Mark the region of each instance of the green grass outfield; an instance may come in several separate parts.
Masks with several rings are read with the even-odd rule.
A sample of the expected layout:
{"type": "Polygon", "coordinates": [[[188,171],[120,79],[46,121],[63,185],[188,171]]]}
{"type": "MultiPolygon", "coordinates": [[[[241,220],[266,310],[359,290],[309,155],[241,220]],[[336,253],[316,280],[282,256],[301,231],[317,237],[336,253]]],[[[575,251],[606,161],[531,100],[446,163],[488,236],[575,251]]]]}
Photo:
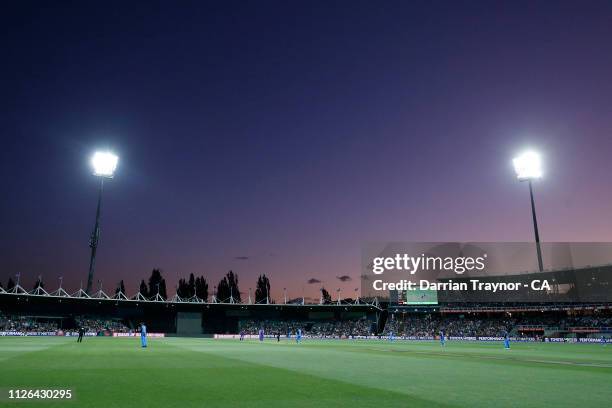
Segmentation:
{"type": "Polygon", "coordinates": [[[513,343],[510,351],[503,350],[501,342],[488,343],[448,342],[444,350],[437,342],[327,341],[306,340],[300,345],[286,341],[246,341],[178,338],[150,339],[148,349],[140,349],[138,338],[87,338],[79,345],[74,338],[52,337],[0,338],[0,406],[31,407],[238,407],[422,407],[604,407],[612,405],[612,346],[577,344],[513,343]],[[28,389],[72,389],[75,397],[70,401],[18,401],[6,399],[11,388],[28,389]]]}

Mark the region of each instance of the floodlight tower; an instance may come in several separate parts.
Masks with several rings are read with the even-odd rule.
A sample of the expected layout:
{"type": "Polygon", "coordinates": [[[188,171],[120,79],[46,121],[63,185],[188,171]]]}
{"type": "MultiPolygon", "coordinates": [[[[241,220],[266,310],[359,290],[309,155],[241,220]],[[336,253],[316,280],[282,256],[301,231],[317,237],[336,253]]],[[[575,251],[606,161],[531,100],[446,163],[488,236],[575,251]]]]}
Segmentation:
{"type": "Polygon", "coordinates": [[[91,163],[94,170],[94,175],[100,178],[100,182],[98,200],[96,214],[96,218],[94,228],[90,240],[89,245],[91,249],[91,253],[88,276],[86,293],[90,294],[92,288],[95,265],[96,250],[99,242],[100,232],[99,223],[103,188],[105,179],[112,179],[118,162],[118,157],[114,154],[110,152],[96,152],[91,159],[91,163]]]}
{"type": "Polygon", "coordinates": [[[532,180],[538,179],[542,177],[541,162],[540,155],[532,151],[528,151],[513,159],[513,164],[519,181],[527,181],[529,186],[533,222],[534,226],[535,237],[538,261],[539,271],[543,272],[543,265],[539,234],[537,222],[534,198],[533,193],[532,180]]]}

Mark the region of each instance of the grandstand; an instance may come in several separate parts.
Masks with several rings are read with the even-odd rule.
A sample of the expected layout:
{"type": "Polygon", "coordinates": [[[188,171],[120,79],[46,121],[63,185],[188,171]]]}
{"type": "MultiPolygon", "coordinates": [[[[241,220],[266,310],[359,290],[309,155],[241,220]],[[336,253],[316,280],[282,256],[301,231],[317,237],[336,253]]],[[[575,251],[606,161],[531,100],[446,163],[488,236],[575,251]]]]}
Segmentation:
{"type": "MultiPolygon", "coordinates": [[[[151,331],[171,336],[211,336],[215,334],[236,334],[242,331],[248,334],[256,334],[261,328],[268,334],[292,335],[300,327],[306,336],[314,338],[362,338],[386,336],[393,332],[399,339],[434,339],[442,329],[451,337],[461,338],[498,337],[507,332],[515,339],[538,340],[549,338],[574,339],[593,339],[612,336],[612,309],[607,302],[593,303],[568,302],[546,303],[519,303],[471,302],[463,297],[461,302],[442,301],[438,304],[410,304],[393,301],[395,294],[390,294],[390,301],[379,302],[377,298],[348,302],[340,301],[327,304],[307,304],[300,302],[283,304],[219,301],[213,297],[210,302],[199,298],[183,299],[177,296],[166,300],[157,295],[146,299],[140,292],[130,297],[120,291],[111,298],[101,290],[91,296],[80,290],[70,295],[60,287],[51,293],[40,287],[28,292],[17,284],[11,291],[0,290],[0,331],[25,333],[52,332],[64,333],[84,326],[90,334],[125,333],[136,330],[139,322],[146,322],[151,331]]],[[[551,272],[558,278],[560,273],[551,272]]],[[[567,276],[575,275],[562,272],[567,276]]]]}
{"type": "MultiPolygon", "coordinates": [[[[0,294],[0,312],[7,316],[13,316],[13,320],[24,319],[30,322],[53,322],[48,328],[58,330],[71,330],[81,326],[91,327],[94,332],[124,332],[136,329],[139,322],[146,322],[150,330],[171,335],[196,336],[235,333],[249,321],[286,322],[292,321],[316,335],[349,335],[355,331],[349,328],[350,322],[359,321],[359,332],[372,334],[379,331],[377,324],[382,311],[377,299],[346,302],[341,300],[328,304],[289,303],[285,304],[220,301],[214,298],[209,302],[199,298],[183,299],[177,296],[167,300],[157,296],[146,298],[140,292],[130,297],[120,292],[111,298],[101,290],[90,297],[82,289],[70,295],[60,287],[52,293],[38,287],[29,292],[17,284],[10,292],[2,290],[0,294]],[[335,327],[329,327],[322,322],[331,322],[335,327]]],[[[18,330],[34,332],[34,326],[20,325],[18,330]]],[[[277,326],[267,323],[271,330],[277,330],[277,326]]]]}
{"type": "Polygon", "coordinates": [[[563,338],[570,339],[591,338],[599,340],[601,336],[612,337],[612,314],[609,309],[603,309],[595,314],[588,315],[551,312],[541,312],[514,314],[509,312],[499,313],[482,313],[472,312],[465,314],[417,314],[395,313],[387,320],[384,330],[386,335],[392,332],[397,336],[409,338],[414,337],[433,338],[443,330],[449,337],[464,338],[499,337],[506,332],[515,339],[524,339],[543,340],[547,338],[563,338]]]}

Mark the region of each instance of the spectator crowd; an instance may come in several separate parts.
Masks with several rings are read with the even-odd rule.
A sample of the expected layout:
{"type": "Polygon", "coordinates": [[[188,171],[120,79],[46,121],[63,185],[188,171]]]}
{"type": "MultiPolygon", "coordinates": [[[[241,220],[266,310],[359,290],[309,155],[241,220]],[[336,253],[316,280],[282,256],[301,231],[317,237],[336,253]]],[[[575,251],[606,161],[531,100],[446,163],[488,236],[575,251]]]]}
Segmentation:
{"type": "Polygon", "coordinates": [[[356,336],[367,336],[371,335],[372,321],[365,319],[360,319],[356,320],[341,320],[319,321],[272,320],[249,320],[241,321],[238,328],[245,334],[249,334],[253,335],[258,334],[259,330],[263,329],[265,334],[270,335],[274,335],[279,334],[283,336],[296,334],[298,329],[302,330],[303,335],[310,337],[323,338],[340,338],[356,336]]]}
{"type": "Polygon", "coordinates": [[[40,319],[24,316],[8,316],[0,313],[0,331],[29,332],[33,331],[42,332],[53,332],[58,330],[59,326],[58,322],[56,321],[45,319],[40,319]]]}
{"type": "Polygon", "coordinates": [[[129,331],[131,329],[121,322],[121,321],[109,319],[101,319],[82,317],[78,317],[75,319],[78,327],[82,327],[88,332],[95,332],[97,333],[106,331],[115,332],[120,332],[124,333],[129,331]]]}
{"type": "MultiPolygon", "coordinates": [[[[523,329],[532,328],[539,328],[542,332],[546,329],[556,329],[560,331],[566,331],[576,327],[599,328],[612,328],[612,317],[602,316],[545,316],[537,315],[513,317],[509,314],[501,316],[465,315],[436,315],[428,314],[414,315],[390,314],[384,329],[385,336],[391,333],[397,336],[418,337],[426,337],[437,336],[442,330],[448,337],[492,337],[503,336],[506,332],[520,337],[523,333],[523,329]]],[[[529,330],[525,330],[525,335],[533,335],[529,330]]]]}
{"type": "Polygon", "coordinates": [[[107,331],[114,332],[127,332],[131,329],[119,320],[88,317],[77,317],[73,320],[48,317],[9,315],[0,312],[0,331],[13,332],[56,332],[60,330],[66,331],[77,330],[81,327],[87,332],[93,332],[98,333],[107,331]]]}

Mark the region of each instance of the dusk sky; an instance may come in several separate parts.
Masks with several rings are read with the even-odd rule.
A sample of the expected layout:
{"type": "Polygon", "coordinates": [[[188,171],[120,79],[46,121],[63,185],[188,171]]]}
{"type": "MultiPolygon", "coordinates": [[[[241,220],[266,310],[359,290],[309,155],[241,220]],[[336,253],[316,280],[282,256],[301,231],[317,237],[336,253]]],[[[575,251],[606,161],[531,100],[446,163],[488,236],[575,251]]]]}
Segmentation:
{"type": "Polygon", "coordinates": [[[612,3],[608,1],[447,1],[258,1],[204,2],[15,2],[4,4],[0,17],[0,88],[2,92],[0,115],[2,193],[0,201],[0,282],[20,272],[28,290],[40,273],[52,290],[61,274],[70,290],[86,283],[89,258],[88,241],[94,222],[98,183],[88,163],[95,149],[110,149],[121,156],[115,178],[105,185],[96,273],[108,293],[124,278],[130,295],[153,268],[161,268],[172,295],[177,277],[204,275],[213,287],[229,269],[237,273],[244,293],[262,272],[270,277],[273,297],[280,299],[284,286],[292,297],[317,295],[319,285],[306,282],[315,277],[330,291],[341,286],[348,297],[359,284],[361,246],[366,241],[532,241],[533,231],[527,185],[516,180],[510,159],[528,147],[542,152],[545,176],[534,185],[542,241],[612,241],[612,3]]]}

